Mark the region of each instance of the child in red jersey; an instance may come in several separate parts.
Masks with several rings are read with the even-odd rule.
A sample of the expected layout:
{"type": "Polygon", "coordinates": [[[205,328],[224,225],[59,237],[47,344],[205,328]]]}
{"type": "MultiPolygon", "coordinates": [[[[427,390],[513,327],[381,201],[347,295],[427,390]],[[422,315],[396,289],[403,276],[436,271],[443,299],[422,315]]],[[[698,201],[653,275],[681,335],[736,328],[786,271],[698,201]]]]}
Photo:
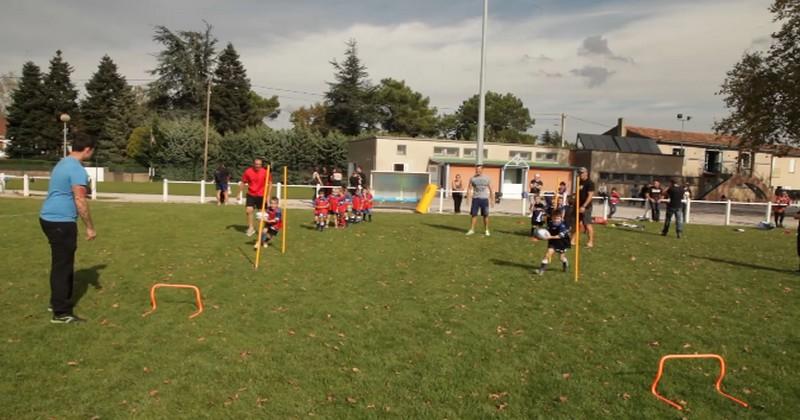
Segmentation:
{"type": "Polygon", "coordinates": [[[317,197],[314,201],[314,221],[316,229],[322,232],[326,226],[328,217],[328,213],[330,204],[328,198],[326,198],[324,192],[321,188],[318,193],[317,197]]]}
{"type": "Polygon", "coordinates": [[[280,208],[278,199],[274,197],[270,199],[269,206],[266,210],[265,214],[260,214],[264,221],[264,227],[254,247],[256,250],[261,242],[266,249],[270,240],[277,236],[282,226],[282,213],[280,208]]]}
{"type": "Polygon", "coordinates": [[[338,208],[337,212],[338,216],[338,226],[343,228],[347,227],[348,215],[348,211],[351,201],[349,193],[344,193],[344,195],[340,189],[340,197],[338,203],[338,208]]]}
{"type": "Polygon", "coordinates": [[[368,188],[364,188],[362,192],[363,196],[362,209],[362,220],[372,222],[372,214],[371,210],[373,206],[373,196],[368,188]]]}
{"type": "Polygon", "coordinates": [[[339,188],[334,188],[332,192],[328,198],[329,205],[329,209],[328,213],[329,221],[332,219],[335,227],[338,227],[338,210],[339,206],[340,194],[339,188]]]}
{"type": "Polygon", "coordinates": [[[353,222],[357,223],[361,222],[362,218],[363,204],[363,199],[361,191],[357,190],[352,198],[352,202],[353,222]]]}

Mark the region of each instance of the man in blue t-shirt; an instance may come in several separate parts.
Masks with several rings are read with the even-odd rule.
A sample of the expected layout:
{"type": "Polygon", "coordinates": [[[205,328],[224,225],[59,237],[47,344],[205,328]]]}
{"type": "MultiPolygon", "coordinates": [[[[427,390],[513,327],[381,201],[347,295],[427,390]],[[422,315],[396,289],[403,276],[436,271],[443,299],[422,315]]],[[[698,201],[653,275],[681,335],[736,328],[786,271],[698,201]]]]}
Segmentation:
{"type": "Polygon", "coordinates": [[[71,153],[57,164],[52,171],[47,195],[40,213],[40,225],[48,240],[51,248],[51,266],[50,283],[51,291],[50,306],[53,313],[51,323],[73,323],[83,321],[73,314],[74,302],[72,298],[74,278],[74,263],[77,246],[77,216],[82,219],[86,228],[86,240],[93,240],[96,236],[88,205],[88,176],[80,161],[89,160],[95,149],[95,139],[79,138],[73,141],[71,153]]]}

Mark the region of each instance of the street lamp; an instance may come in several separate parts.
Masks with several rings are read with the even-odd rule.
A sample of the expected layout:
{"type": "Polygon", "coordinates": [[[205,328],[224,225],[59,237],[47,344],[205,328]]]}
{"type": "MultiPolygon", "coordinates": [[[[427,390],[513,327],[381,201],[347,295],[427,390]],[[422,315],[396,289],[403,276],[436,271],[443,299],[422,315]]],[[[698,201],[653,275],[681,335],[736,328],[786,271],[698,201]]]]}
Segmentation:
{"type": "Polygon", "coordinates": [[[62,113],[59,117],[63,124],[63,156],[66,157],[67,155],[67,124],[70,120],[70,116],[66,113],[62,113]]]}
{"type": "Polygon", "coordinates": [[[679,113],[676,117],[681,123],[680,141],[681,147],[681,154],[685,154],[683,142],[684,131],[685,127],[685,123],[691,120],[692,118],[691,116],[682,114],[683,113],[679,113]]]}

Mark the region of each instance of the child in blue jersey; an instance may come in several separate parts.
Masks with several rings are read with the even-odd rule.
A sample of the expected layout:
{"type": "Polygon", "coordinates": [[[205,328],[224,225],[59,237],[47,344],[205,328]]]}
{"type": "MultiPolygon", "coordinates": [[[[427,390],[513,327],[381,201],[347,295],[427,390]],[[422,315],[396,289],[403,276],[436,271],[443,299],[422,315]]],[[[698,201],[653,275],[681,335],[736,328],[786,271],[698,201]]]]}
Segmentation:
{"type": "Polygon", "coordinates": [[[531,231],[530,235],[535,238],[535,234],[536,230],[543,227],[545,225],[546,213],[546,208],[539,195],[534,197],[534,203],[530,206],[531,216],[531,231]]]}
{"type": "Polygon", "coordinates": [[[561,215],[557,213],[552,216],[550,223],[546,226],[549,234],[548,241],[548,248],[546,253],[537,272],[539,275],[543,275],[546,270],[548,264],[554,253],[559,253],[562,264],[562,271],[566,272],[568,268],[568,262],[566,254],[567,250],[571,247],[569,229],[562,221],[561,215]]]}

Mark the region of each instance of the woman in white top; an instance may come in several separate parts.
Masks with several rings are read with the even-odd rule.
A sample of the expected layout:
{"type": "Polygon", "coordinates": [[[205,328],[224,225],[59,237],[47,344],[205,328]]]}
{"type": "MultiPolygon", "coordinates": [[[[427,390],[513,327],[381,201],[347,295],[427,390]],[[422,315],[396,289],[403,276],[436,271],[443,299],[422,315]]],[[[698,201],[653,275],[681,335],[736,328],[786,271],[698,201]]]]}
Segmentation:
{"type": "Polygon", "coordinates": [[[462,179],[460,174],[456,174],[451,186],[451,194],[454,201],[454,214],[460,214],[461,205],[464,195],[463,191],[464,189],[462,179]]]}

